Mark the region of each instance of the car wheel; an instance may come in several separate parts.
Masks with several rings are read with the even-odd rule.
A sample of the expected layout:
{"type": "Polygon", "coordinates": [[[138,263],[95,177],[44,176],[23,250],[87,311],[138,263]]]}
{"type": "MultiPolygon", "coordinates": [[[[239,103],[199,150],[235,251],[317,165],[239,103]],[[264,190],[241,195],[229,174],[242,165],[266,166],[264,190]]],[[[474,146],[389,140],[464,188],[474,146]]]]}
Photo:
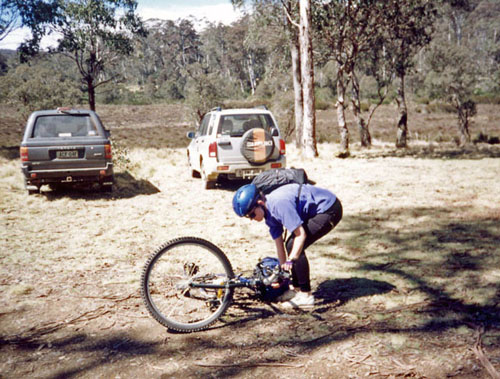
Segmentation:
{"type": "Polygon", "coordinates": [[[254,128],[247,131],[242,137],[241,150],[241,154],[246,158],[248,162],[255,164],[264,164],[272,156],[275,146],[273,138],[268,132],[261,128],[254,128]]]}
{"type": "Polygon", "coordinates": [[[28,195],[40,194],[40,187],[37,187],[33,188],[29,188],[28,191],[28,195]]]}
{"type": "Polygon", "coordinates": [[[199,172],[191,168],[190,169],[191,173],[191,177],[194,178],[200,178],[201,176],[199,172]]]}
{"type": "Polygon", "coordinates": [[[189,153],[188,154],[188,164],[190,171],[192,179],[193,178],[199,178],[201,177],[200,172],[197,171],[192,168],[191,161],[189,153]]]}
{"type": "Polygon", "coordinates": [[[108,193],[113,191],[113,186],[111,185],[101,185],[100,187],[100,191],[103,192],[108,193]]]}
{"type": "Polygon", "coordinates": [[[201,162],[200,167],[202,183],[202,187],[205,189],[214,189],[215,187],[216,181],[210,180],[208,180],[208,178],[206,174],[204,169],[203,162],[201,162]]]}

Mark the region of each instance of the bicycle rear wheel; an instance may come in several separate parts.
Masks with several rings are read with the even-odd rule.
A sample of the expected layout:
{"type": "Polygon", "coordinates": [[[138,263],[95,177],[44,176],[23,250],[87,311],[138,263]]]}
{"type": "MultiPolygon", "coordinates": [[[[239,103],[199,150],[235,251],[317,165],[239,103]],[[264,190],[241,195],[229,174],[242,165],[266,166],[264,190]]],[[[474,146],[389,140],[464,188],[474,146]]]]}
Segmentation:
{"type": "Polygon", "coordinates": [[[208,241],[194,237],[182,237],[168,242],[156,250],[149,258],[143,270],[141,281],[143,299],[151,315],[161,324],[169,329],[182,332],[191,332],[204,329],[216,321],[226,310],[232,299],[233,289],[228,287],[207,288],[211,285],[226,285],[234,276],[231,265],[224,253],[216,246],[208,241]]]}

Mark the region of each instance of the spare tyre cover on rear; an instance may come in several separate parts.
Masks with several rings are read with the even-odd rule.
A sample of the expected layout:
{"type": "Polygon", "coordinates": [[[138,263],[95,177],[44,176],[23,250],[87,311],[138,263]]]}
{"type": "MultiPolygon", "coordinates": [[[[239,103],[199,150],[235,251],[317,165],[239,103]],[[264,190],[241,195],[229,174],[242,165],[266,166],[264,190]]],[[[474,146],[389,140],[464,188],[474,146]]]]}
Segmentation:
{"type": "Polygon", "coordinates": [[[274,141],[271,135],[262,128],[255,128],[247,131],[242,138],[241,153],[250,163],[257,164],[264,164],[272,156],[274,149],[274,141]]]}

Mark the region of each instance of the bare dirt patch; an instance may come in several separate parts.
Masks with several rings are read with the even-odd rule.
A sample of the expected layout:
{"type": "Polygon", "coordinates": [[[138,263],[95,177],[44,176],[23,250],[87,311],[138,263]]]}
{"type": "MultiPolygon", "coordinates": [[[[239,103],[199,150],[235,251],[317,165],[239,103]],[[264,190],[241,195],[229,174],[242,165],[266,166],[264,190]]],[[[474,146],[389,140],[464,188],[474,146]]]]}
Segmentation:
{"type": "MultiPolygon", "coordinates": [[[[399,155],[380,143],[368,152],[353,148],[353,159],[335,159],[336,145],[320,144],[320,158],[306,162],[291,145],[288,149],[289,166],[304,167],[312,179],[337,193],[344,205],[345,217],[335,230],[309,249],[317,307],[311,312],[283,312],[272,304],[259,302],[247,291],[238,292],[227,314],[209,330],[188,335],[169,333],[149,316],[140,298],[139,282],[142,268],[149,254],[164,241],[187,234],[211,240],[227,254],[236,272],[251,270],[260,257],[275,254],[265,226],[235,217],[230,204],[236,185],[227,185],[211,191],[202,190],[200,180],[190,178],[184,148],[166,147],[170,137],[168,126],[148,126],[146,121],[138,134],[126,143],[130,165],[118,173],[117,189],[110,195],[87,190],[42,191],[42,195],[28,196],[23,187],[18,161],[5,154],[0,157],[0,376],[5,377],[293,377],[388,377],[469,378],[488,377],[500,369],[500,228],[499,162],[494,149],[482,154],[480,145],[470,155],[436,154],[454,148],[434,146],[435,155],[426,154],[429,144],[413,145],[414,153],[399,155]]],[[[175,120],[182,129],[182,117],[175,120]]]]}

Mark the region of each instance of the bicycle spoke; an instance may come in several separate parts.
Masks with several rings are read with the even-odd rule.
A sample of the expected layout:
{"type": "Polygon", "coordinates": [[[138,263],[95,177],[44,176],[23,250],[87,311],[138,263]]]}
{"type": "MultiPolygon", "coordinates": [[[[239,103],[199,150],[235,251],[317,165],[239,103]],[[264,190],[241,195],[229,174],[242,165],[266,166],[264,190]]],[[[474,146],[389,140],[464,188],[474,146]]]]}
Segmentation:
{"type": "Polygon", "coordinates": [[[205,284],[209,285],[227,283],[233,275],[230,265],[223,253],[217,248],[204,240],[189,238],[184,238],[165,245],[150,258],[143,273],[143,297],[149,310],[158,322],[172,329],[183,331],[199,330],[213,322],[225,311],[232,297],[232,289],[228,288],[215,289],[202,287],[205,284]],[[196,283],[195,287],[190,285],[196,283]]]}

